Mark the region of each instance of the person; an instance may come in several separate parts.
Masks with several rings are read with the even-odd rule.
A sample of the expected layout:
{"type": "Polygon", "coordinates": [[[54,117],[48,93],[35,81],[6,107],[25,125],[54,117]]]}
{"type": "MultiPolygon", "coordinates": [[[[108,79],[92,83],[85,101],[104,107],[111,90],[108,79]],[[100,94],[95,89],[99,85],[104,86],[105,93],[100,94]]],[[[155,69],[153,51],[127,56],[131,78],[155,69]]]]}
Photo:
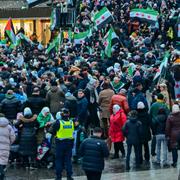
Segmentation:
{"type": "Polygon", "coordinates": [[[40,89],[37,87],[36,87],[33,89],[32,96],[28,98],[25,104],[25,107],[29,107],[31,109],[32,113],[38,115],[42,109],[44,107],[45,107],[46,104],[45,99],[40,96],[40,89]]]}
{"type": "Polygon", "coordinates": [[[51,113],[52,113],[55,118],[56,113],[62,108],[63,108],[65,99],[65,96],[63,92],[58,88],[57,83],[55,80],[51,80],[51,88],[47,94],[46,96],[46,100],[49,105],[51,113]]]}
{"type": "Polygon", "coordinates": [[[162,108],[160,108],[156,117],[155,125],[156,133],[156,137],[157,151],[157,155],[155,164],[160,166],[161,162],[161,143],[163,147],[163,162],[162,160],[163,167],[164,167],[168,166],[167,159],[167,153],[168,149],[167,144],[167,140],[165,136],[165,132],[167,116],[169,115],[166,114],[166,110],[162,108]]]}
{"type": "Polygon", "coordinates": [[[79,152],[82,157],[82,167],[85,172],[86,175],[88,180],[99,180],[101,179],[101,175],[104,168],[104,158],[108,157],[109,156],[109,152],[108,148],[106,144],[102,139],[101,141],[102,132],[101,128],[97,127],[95,127],[93,131],[93,136],[84,140],[80,146],[80,148],[79,152]]]}
{"type": "Polygon", "coordinates": [[[27,167],[33,168],[34,165],[35,167],[35,159],[37,150],[36,139],[36,132],[38,125],[37,120],[36,122],[37,116],[38,115],[33,115],[31,109],[28,107],[27,106],[24,110],[23,114],[19,115],[18,120],[18,121],[15,126],[19,129],[20,133],[19,142],[19,149],[18,151],[21,156],[22,156],[23,160],[23,164],[27,167]],[[30,147],[32,148],[29,148],[30,147]]]}
{"type": "Polygon", "coordinates": [[[156,119],[159,109],[163,108],[164,109],[165,109],[167,115],[169,114],[169,110],[167,106],[164,102],[164,97],[160,92],[157,96],[157,98],[156,102],[153,103],[150,108],[150,109],[151,125],[153,137],[151,144],[151,154],[154,162],[154,158],[156,155],[155,151],[156,149],[156,130],[155,125],[156,119]]]}
{"type": "Polygon", "coordinates": [[[126,170],[130,170],[130,158],[132,146],[133,146],[135,151],[136,166],[138,169],[139,165],[139,147],[142,131],[142,125],[140,121],[138,121],[137,116],[138,115],[137,111],[133,110],[134,111],[130,111],[129,115],[128,120],[125,124],[122,129],[123,133],[127,140],[127,148],[126,165],[126,170]]]}
{"type": "Polygon", "coordinates": [[[76,98],[72,93],[68,92],[65,94],[65,97],[64,108],[66,108],[70,110],[70,117],[72,118],[76,118],[77,116],[77,99],[76,98]]]}
{"type": "Polygon", "coordinates": [[[113,105],[117,104],[123,109],[126,114],[128,114],[129,110],[129,107],[128,102],[126,96],[126,91],[127,93],[126,89],[121,89],[119,92],[119,94],[113,95],[111,99],[110,106],[110,112],[112,115],[113,109],[113,105]]]}
{"type": "Polygon", "coordinates": [[[50,109],[48,107],[44,107],[39,114],[37,118],[37,121],[39,125],[37,132],[37,145],[40,145],[42,142],[45,136],[45,131],[47,131],[47,130],[53,122],[54,120],[54,119],[51,113],[50,114],[50,109]]]}
{"type": "Polygon", "coordinates": [[[172,151],[172,157],[173,161],[172,166],[175,167],[177,166],[178,155],[177,144],[177,139],[180,134],[180,109],[178,104],[174,104],[172,107],[172,113],[169,114],[166,124],[166,135],[168,139],[169,137],[170,144],[170,148],[172,151]]]}
{"type": "Polygon", "coordinates": [[[2,116],[0,118],[0,180],[4,180],[5,175],[5,171],[4,171],[8,162],[10,149],[10,145],[15,141],[15,134],[12,127],[9,124],[9,123],[8,119],[2,116]]]}
{"type": "Polygon", "coordinates": [[[108,131],[110,115],[109,109],[110,101],[112,97],[114,94],[114,92],[110,87],[109,83],[105,82],[104,82],[103,86],[103,90],[100,92],[99,97],[99,103],[98,101],[101,111],[101,116],[100,125],[103,130],[103,134],[104,138],[107,138],[108,136],[108,131]]]}
{"type": "Polygon", "coordinates": [[[125,151],[123,143],[124,139],[125,139],[122,130],[122,128],[126,122],[127,117],[126,116],[122,108],[117,104],[116,103],[113,107],[113,113],[110,117],[110,122],[109,133],[109,137],[114,144],[114,149],[115,153],[114,154],[113,159],[119,158],[119,150],[121,151],[122,155],[122,157],[125,157],[125,151]]]}
{"type": "Polygon", "coordinates": [[[78,91],[77,109],[77,117],[80,124],[80,125],[85,127],[86,129],[87,127],[86,128],[87,123],[88,109],[88,101],[86,97],[85,98],[84,90],[80,89],[78,91]]]}
{"type": "Polygon", "coordinates": [[[5,116],[5,117],[11,121],[15,120],[16,118],[17,113],[20,112],[21,112],[21,110],[22,106],[20,101],[18,101],[14,95],[14,94],[13,90],[8,90],[5,96],[5,98],[1,103],[1,111],[5,116]]]}
{"type": "Polygon", "coordinates": [[[69,109],[65,108],[62,108],[61,113],[61,119],[56,121],[52,126],[52,130],[51,132],[54,136],[55,134],[56,152],[55,162],[56,166],[56,180],[61,180],[62,178],[62,172],[65,164],[65,166],[67,174],[67,180],[73,180],[72,175],[73,173],[72,168],[72,164],[71,160],[72,156],[73,143],[74,139],[73,140],[74,127],[74,123],[69,117],[70,113],[69,109]]]}
{"type": "Polygon", "coordinates": [[[150,159],[149,145],[148,143],[151,139],[151,133],[150,129],[151,125],[151,121],[149,113],[147,111],[143,102],[138,102],[137,107],[138,117],[138,121],[140,121],[142,125],[142,130],[141,143],[139,149],[140,155],[139,155],[140,160],[140,164],[142,164],[143,160],[142,149],[144,146],[144,155],[145,163],[148,164],[150,159]]]}
{"type": "Polygon", "coordinates": [[[142,91],[143,87],[141,83],[140,84],[139,82],[135,84],[135,86],[134,93],[135,93],[133,98],[132,101],[131,103],[130,101],[130,109],[132,110],[136,110],[138,102],[143,102],[145,106],[145,107],[148,111],[149,107],[148,106],[147,100],[142,91]]]}
{"type": "Polygon", "coordinates": [[[98,108],[99,110],[98,99],[99,99],[98,90],[97,88],[99,84],[97,83],[99,83],[97,79],[91,78],[86,87],[84,91],[86,97],[88,101],[88,109],[89,113],[88,120],[88,125],[89,125],[93,127],[98,127],[96,126],[100,127],[100,121],[98,115],[98,108]]]}
{"type": "Polygon", "coordinates": [[[169,95],[167,87],[168,86],[164,83],[162,83],[159,85],[160,89],[161,92],[159,93],[163,94],[164,98],[164,100],[166,104],[168,107],[169,109],[170,107],[170,103],[171,105],[169,95]]]}

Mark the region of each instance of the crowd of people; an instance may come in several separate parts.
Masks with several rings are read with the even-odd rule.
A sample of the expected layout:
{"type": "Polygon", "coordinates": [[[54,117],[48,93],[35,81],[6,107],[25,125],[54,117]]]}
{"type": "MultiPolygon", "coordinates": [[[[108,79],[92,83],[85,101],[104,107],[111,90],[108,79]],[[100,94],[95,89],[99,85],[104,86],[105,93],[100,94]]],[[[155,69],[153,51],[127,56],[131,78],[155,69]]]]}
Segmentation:
{"type": "Polygon", "coordinates": [[[42,167],[52,168],[55,164],[57,180],[61,179],[61,173],[64,167],[63,161],[66,161],[67,177],[72,180],[72,170],[71,159],[72,153],[75,164],[81,162],[88,178],[100,179],[104,164],[104,157],[108,157],[112,143],[114,147],[113,159],[119,158],[119,150],[122,155],[122,160],[126,157],[126,170],[131,169],[130,158],[132,146],[134,147],[137,167],[153,162],[157,165],[165,167],[170,166],[176,167],[178,160],[178,152],[180,137],[180,76],[179,43],[178,28],[180,8],[177,0],[161,1],[147,0],[115,0],[109,1],[105,0],[77,1],[77,14],[75,27],[80,32],[86,31],[91,25],[93,15],[106,6],[113,16],[113,21],[100,30],[93,31],[92,36],[81,44],[75,44],[70,38],[64,38],[59,48],[47,54],[46,49],[37,41],[32,44],[24,42],[19,46],[13,48],[7,47],[0,47],[0,153],[0,178],[4,176],[4,169],[7,164],[10,150],[10,163],[15,161],[28,167],[42,167]],[[134,8],[149,8],[159,12],[160,16],[156,22],[151,22],[137,18],[130,18],[130,11],[134,8]],[[120,40],[112,51],[111,57],[107,57],[104,51],[103,37],[112,26],[120,40]],[[168,63],[163,70],[159,68],[168,51],[168,63]],[[168,151],[172,151],[172,164],[168,164],[168,151]],[[161,159],[161,146],[163,150],[163,159],[161,159]],[[63,128],[70,129],[62,133],[63,128]],[[124,145],[126,140],[127,149],[124,145]],[[64,140],[59,142],[57,139],[64,140]],[[151,140],[151,149],[149,146],[151,140]]]}

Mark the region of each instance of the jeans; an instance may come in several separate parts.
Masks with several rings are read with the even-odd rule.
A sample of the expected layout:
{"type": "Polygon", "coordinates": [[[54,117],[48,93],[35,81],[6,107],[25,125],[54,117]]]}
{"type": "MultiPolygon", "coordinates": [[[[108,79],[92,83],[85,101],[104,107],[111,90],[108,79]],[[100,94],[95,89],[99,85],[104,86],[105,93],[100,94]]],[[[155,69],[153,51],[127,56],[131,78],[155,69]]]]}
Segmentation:
{"type": "Polygon", "coordinates": [[[173,164],[177,163],[178,157],[178,152],[177,148],[173,148],[172,150],[172,154],[173,164]]]}
{"type": "Polygon", "coordinates": [[[5,175],[5,171],[4,170],[6,166],[4,165],[0,165],[0,180],[4,180],[5,175]]]}
{"type": "Polygon", "coordinates": [[[124,147],[123,142],[115,142],[114,144],[115,156],[117,156],[118,158],[119,154],[119,149],[121,152],[123,157],[125,155],[125,151],[124,147]]]}
{"type": "Polygon", "coordinates": [[[161,161],[161,143],[163,147],[163,159],[162,163],[164,164],[167,163],[167,152],[168,150],[167,145],[167,141],[165,135],[166,134],[158,134],[160,135],[156,135],[156,139],[157,149],[157,162],[160,163],[161,161]]]}
{"type": "Polygon", "coordinates": [[[101,178],[101,176],[102,172],[90,171],[85,171],[86,177],[87,175],[87,180],[100,180],[101,178]]]}
{"type": "Polygon", "coordinates": [[[137,144],[127,144],[127,152],[126,163],[126,167],[130,167],[130,158],[132,147],[133,146],[134,146],[135,156],[136,162],[136,166],[139,166],[139,145],[137,144]]]}
{"type": "Polygon", "coordinates": [[[71,140],[61,140],[63,141],[56,139],[56,161],[55,159],[56,167],[56,174],[57,178],[61,178],[62,176],[62,172],[65,166],[65,168],[67,173],[67,177],[71,177],[73,173],[72,170],[72,163],[71,161],[72,155],[73,141],[71,140]]]}
{"type": "Polygon", "coordinates": [[[143,156],[142,151],[143,145],[144,147],[144,157],[146,161],[149,161],[150,159],[149,146],[147,141],[146,143],[140,144],[139,151],[140,164],[142,164],[143,160],[143,156]]]}

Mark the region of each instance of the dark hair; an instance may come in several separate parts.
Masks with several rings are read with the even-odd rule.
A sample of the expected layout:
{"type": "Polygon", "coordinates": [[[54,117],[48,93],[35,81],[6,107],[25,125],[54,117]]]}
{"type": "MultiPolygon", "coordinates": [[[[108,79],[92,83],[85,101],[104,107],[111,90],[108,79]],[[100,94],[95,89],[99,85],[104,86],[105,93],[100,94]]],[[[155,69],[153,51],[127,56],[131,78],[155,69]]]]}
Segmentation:
{"type": "Polygon", "coordinates": [[[164,98],[163,94],[159,93],[157,96],[158,99],[163,100],[164,98]]]}
{"type": "Polygon", "coordinates": [[[51,80],[50,84],[52,85],[50,86],[57,86],[57,84],[56,80],[51,80]]]}
{"type": "Polygon", "coordinates": [[[105,89],[108,89],[110,87],[109,83],[105,82],[104,82],[102,86],[104,90],[105,89]]]}
{"type": "Polygon", "coordinates": [[[93,131],[93,133],[102,133],[102,129],[99,127],[95,127],[93,131]]]}
{"type": "Polygon", "coordinates": [[[84,90],[82,89],[78,89],[78,92],[83,92],[84,94],[84,90]]]}

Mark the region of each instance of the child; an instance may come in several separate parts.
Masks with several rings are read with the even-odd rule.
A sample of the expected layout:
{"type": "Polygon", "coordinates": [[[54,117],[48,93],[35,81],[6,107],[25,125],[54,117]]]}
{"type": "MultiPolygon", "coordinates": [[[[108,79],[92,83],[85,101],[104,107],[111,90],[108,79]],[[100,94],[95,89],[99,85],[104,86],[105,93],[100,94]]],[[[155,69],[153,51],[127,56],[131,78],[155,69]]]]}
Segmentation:
{"type": "Polygon", "coordinates": [[[6,118],[1,116],[0,119],[0,179],[3,180],[5,175],[5,174],[4,170],[6,166],[8,163],[9,156],[10,150],[10,145],[14,142],[15,138],[15,134],[12,128],[9,124],[8,118],[7,120],[6,118]]]}
{"type": "Polygon", "coordinates": [[[130,170],[130,158],[132,146],[134,146],[136,162],[136,167],[140,166],[139,165],[139,147],[141,135],[141,129],[142,127],[141,122],[138,121],[137,116],[137,111],[134,110],[129,113],[129,115],[128,120],[124,126],[122,130],[124,135],[127,139],[127,149],[126,166],[126,170],[130,170]]]}

